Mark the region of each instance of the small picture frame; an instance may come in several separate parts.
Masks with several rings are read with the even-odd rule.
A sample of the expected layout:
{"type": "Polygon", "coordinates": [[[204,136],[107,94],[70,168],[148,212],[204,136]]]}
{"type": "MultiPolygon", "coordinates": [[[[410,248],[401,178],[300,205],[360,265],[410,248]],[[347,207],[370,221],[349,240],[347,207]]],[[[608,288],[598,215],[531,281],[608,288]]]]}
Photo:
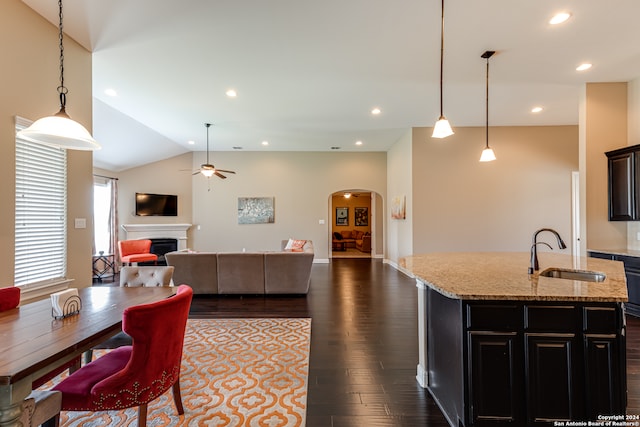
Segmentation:
{"type": "Polygon", "coordinates": [[[348,214],[349,208],[345,207],[339,207],[337,208],[336,209],[336,217],[335,221],[337,226],[348,226],[348,214]]]}
{"type": "Polygon", "coordinates": [[[355,222],[355,226],[368,226],[368,207],[355,207],[354,210],[355,222]]]}

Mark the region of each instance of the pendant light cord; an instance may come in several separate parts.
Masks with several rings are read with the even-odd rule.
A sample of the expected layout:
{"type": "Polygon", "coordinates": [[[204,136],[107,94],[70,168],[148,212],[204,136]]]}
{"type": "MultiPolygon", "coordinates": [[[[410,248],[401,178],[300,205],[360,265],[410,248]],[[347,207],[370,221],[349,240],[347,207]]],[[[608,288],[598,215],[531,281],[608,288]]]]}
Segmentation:
{"type": "Polygon", "coordinates": [[[441,5],[441,44],[440,67],[440,118],[444,117],[443,116],[443,75],[444,41],[444,0],[442,0],[441,5]]]}
{"type": "Polygon", "coordinates": [[[489,148],[488,139],[489,141],[489,57],[487,57],[486,60],[486,148],[489,148]]]}
{"type": "Polygon", "coordinates": [[[57,89],[59,94],[60,102],[60,112],[65,113],[66,99],[66,95],[68,91],[64,84],[64,56],[63,33],[63,15],[62,0],[58,0],[59,12],[59,39],[60,61],[60,85],[57,89]]]}

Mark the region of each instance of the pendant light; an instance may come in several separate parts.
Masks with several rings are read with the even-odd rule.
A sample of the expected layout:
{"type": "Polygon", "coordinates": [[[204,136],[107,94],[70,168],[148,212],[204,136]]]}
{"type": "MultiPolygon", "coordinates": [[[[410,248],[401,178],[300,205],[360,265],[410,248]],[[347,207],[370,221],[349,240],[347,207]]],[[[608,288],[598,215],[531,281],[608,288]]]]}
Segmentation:
{"type": "Polygon", "coordinates": [[[42,118],[34,122],[31,126],[18,132],[19,137],[28,141],[41,143],[52,146],[66,149],[83,150],[97,150],[101,148],[88,131],[80,124],[72,120],[65,111],[66,103],[66,97],[68,90],[64,85],[64,57],[63,34],[63,23],[62,0],[58,0],[59,12],[59,38],[60,60],[60,84],[57,89],[60,101],[60,111],[54,115],[42,118]]]}
{"type": "Polygon", "coordinates": [[[488,121],[489,113],[489,59],[496,51],[486,51],[480,56],[486,59],[486,124],[485,128],[486,134],[486,144],[480,158],[480,162],[488,162],[496,160],[496,157],[493,151],[489,146],[489,119],[488,121]]]}
{"type": "Polygon", "coordinates": [[[454,133],[448,121],[445,117],[443,111],[443,72],[444,50],[444,0],[442,0],[441,5],[441,42],[440,65],[440,114],[439,118],[435,124],[432,135],[433,138],[446,138],[454,133]]]}

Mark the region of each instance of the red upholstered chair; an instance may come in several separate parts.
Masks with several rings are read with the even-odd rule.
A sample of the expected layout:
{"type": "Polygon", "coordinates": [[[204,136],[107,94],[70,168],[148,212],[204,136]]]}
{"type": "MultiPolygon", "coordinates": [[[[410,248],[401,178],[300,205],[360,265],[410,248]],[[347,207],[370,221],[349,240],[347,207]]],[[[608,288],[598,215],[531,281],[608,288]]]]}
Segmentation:
{"type": "Polygon", "coordinates": [[[125,310],[123,316],[123,331],[132,337],[133,342],[131,346],[123,346],[109,352],[83,367],[58,384],[52,389],[62,392],[62,410],[71,411],[95,411],[116,410],[139,406],[138,426],[146,427],[147,405],[170,388],[173,388],[173,395],[178,413],[182,415],[184,411],[181,401],[179,379],[185,330],[193,291],[188,285],[181,285],[174,296],[158,302],[131,307],[125,310]]]}
{"type": "Polygon", "coordinates": [[[151,240],[145,239],[139,240],[130,240],[118,241],[118,245],[120,254],[120,258],[122,265],[131,265],[134,263],[149,261],[157,262],[158,256],[155,254],[150,253],[151,245],[151,240]]]}

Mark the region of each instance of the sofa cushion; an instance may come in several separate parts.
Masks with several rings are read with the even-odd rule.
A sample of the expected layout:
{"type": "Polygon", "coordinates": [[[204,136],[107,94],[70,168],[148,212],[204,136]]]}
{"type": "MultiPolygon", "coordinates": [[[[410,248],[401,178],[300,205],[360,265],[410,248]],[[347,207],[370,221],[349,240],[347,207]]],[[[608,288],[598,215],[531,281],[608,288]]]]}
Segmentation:
{"type": "Polygon", "coordinates": [[[340,232],[342,236],[343,239],[351,239],[352,237],[352,231],[350,230],[344,230],[340,232]]]}
{"type": "Polygon", "coordinates": [[[357,231],[355,232],[356,234],[355,239],[358,240],[362,240],[362,235],[363,237],[364,233],[363,231],[357,231]]]}

